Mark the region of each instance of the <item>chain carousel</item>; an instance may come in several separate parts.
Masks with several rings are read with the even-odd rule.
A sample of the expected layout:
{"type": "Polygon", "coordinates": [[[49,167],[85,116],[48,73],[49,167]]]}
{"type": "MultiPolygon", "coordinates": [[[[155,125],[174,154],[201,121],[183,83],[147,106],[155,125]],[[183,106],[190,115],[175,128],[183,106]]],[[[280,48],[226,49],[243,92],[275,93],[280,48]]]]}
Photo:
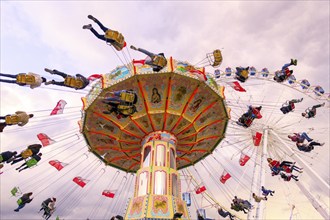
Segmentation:
{"type": "Polygon", "coordinates": [[[81,130],[92,152],[107,165],[132,173],[136,173],[136,179],[134,196],[130,199],[124,219],[172,219],[175,213],[182,213],[182,219],[190,219],[186,204],[181,195],[181,185],[178,170],[193,165],[210,154],[224,137],[229,117],[229,112],[224,103],[223,87],[219,87],[212,79],[201,80],[199,74],[205,74],[205,68],[193,69],[189,63],[175,60],[171,58],[167,60],[167,65],[160,71],[155,73],[149,65],[136,65],[134,61],[128,65],[122,66],[103,76],[102,80],[97,81],[87,96],[83,98],[83,116],[80,124],[81,130]],[[106,105],[102,101],[114,91],[121,91],[124,90],[134,91],[137,96],[136,108],[137,112],[126,118],[114,114],[103,114],[108,110],[106,105]]]}

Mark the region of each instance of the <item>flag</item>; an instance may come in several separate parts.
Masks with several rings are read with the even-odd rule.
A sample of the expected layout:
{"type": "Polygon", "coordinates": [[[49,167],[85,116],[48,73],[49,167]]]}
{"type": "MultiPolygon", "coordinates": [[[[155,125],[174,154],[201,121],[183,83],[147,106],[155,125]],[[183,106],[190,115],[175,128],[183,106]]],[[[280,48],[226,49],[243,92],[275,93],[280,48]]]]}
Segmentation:
{"type": "Polygon", "coordinates": [[[196,194],[199,194],[205,191],[206,189],[206,187],[204,186],[202,186],[196,189],[196,194]]]}
{"type": "Polygon", "coordinates": [[[235,82],[229,82],[228,84],[235,90],[241,92],[246,92],[246,90],[242,87],[238,81],[233,81],[235,82]]]}
{"type": "Polygon", "coordinates": [[[57,160],[51,160],[50,162],[49,160],[49,164],[55,168],[59,171],[64,168],[67,164],[61,162],[57,160]]]}
{"type": "Polygon", "coordinates": [[[43,146],[44,147],[54,143],[56,141],[52,139],[47,135],[43,133],[39,133],[37,136],[38,138],[41,142],[43,146]]]}
{"type": "Polygon", "coordinates": [[[225,182],[232,176],[230,174],[225,171],[224,172],[220,178],[220,182],[224,184],[225,184],[225,182]]]}
{"type": "Polygon", "coordinates": [[[62,100],[58,101],[58,102],[56,106],[52,111],[50,115],[62,114],[65,106],[67,103],[66,101],[62,100]]]}
{"type": "Polygon", "coordinates": [[[255,146],[259,146],[261,141],[262,134],[258,132],[257,131],[255,135],[253,135],[253,141],[255,146]]]}
{"type": "Polygon", "coordinates": [[[83,188],[86,184],[85,180],[86,182],[86,180],[81,177],[77,176],[79,177],[75,177],[73,178],[73,182],[74,182],[78,185],[83,188]]]}
{"type": "Polygon", "coordinates": [[[104,197],[114,198],[115,194],[113,193],[109,190],[104,190],[102,193],[102,195],[106,196],[104,197]]]}
{"type": "Polygon", "coordinates": [[[91,75],[87,78],[89,81],[93,81],[99,79],[103,77],[102,74],[95,74],[91,75]]]}
{"type": "Polygon", "coordinates": [[[244,166],[246,163],[246,162],[251,158],[247,155],[242,154],[240,159],[239,162],[240,166],[244,166]]]}

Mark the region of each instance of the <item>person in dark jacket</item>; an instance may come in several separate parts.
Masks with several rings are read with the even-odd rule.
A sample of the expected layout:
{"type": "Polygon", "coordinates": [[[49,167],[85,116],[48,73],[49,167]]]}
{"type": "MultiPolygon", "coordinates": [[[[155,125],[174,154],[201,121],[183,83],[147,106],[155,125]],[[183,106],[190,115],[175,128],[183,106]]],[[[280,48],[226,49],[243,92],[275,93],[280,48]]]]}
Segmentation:
{"type": "Polygon", "coordinates": [[[305,110],[305,113],[302,113],[302,116],[309,119],[310,118],[312,118],[316,116],[316,110],[317,108],[325,106],[325,103],[321,104],[320,104],[312,106],[312,107],[305,110]]]}
{"type": "Polygon", "coordinates": [[[298,149],[299,150],[305,152],[311,152],[314,148],[314,146],[323,146],[324,144],[325,143],[320,143],[313,141],[307,144],[299,143],[297,141],[296,145],[298,149]]]}
{"type": "Polygon", "coordinates": [[[91,24],[85,25],[81,28],[90,30],[97,38],[104,41],[108,44],[112,45],[117,51],[121,51],[126,45],[126,43],[123,35],[117,31],[113,30],[110,29],[106,27],[97,19],[91,15],[88,15],[88,18],[95,22],[102,30],[104,33],[105,34],[100,34],[93,28],[91,24]]]}
{"type": "Polygon", "coordinates": [[[302,101],[304,99],[302,98],[300,99],[293,99],[284,103],[280,109],[284,115],[285,114],[286,114],[293,111],[295,108],[295,107],[294,103],[298,103],[302,101]]]}
{"type": "Polygon", "coordinates": [[[218,208],[218,214],[224,218],[228,217],[229,215],[230,220],[234,220],[234,218],[235,216],[230,213],[231,212],[226,211],[221,208],[218,208]]]}
{"type": "Polygon", "coordinates": [[[43,210],[44,210],[44,212],[43,217],[47,220],[49,219],[55,210],[55,206],[56,198],[52,197],[54,198],[49,198],[42,202],[41,206],[41,210],[40,208],[39,212],[43,210]]]}
{"type": "Polygon", "coordinates": [[[19,212],[19,210],[23,208],[26,204],[31,202],[34,199],[32,198],[31,197],[33,193],[32,192],[28,192],[30,193],[23,194],[17,202],[19,206],[13,211],[18,212],[19,212]]]}
{"type": "Polygon", "coordinates": [[[0,163],[4,162],[9,163],[14,159],[17,153],[16,151],[4,151],[6,152],[2,152],[0,155],[0,163]]]}

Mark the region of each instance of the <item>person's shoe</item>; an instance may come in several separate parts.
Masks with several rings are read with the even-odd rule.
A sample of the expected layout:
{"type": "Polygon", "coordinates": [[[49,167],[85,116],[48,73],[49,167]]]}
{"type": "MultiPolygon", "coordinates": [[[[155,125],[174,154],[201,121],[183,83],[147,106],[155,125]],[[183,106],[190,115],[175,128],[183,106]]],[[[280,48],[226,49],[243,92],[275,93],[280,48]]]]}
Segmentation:
{"type": "Polygon", "coordinates": [[[130,48],[134,50],[138,50],[137,49],[135,46],[131,45],[130,48]]]}
{"type": "Polygon", "coordinates": [[[96,18],[91,15],[88,15],[87,17],[92,20],[95,21],[96,21],[96,18]]]}
{"type": "Polygon", "coordinates": [[[297,64],[297,59],[294,59],[293,64],[295,67],[297,64]]]}
{"type": "Polygon", "coordinates": [[[320,105],[323,107],[324,105],[325,107],[325,103],[324,103],[320,105]]]}
{"type": "Polygon", "coordinates": [[[303,173],[303,171],[301,170],[297,171],[300,173],[303,173]]]}
{"type": "Polygon", "coordinates": [[[54,74],[53,70],[47,69],[49,68],[44,68],[44,72],[45,71],[51,74],[54,74]]]}
{"type": "Polygon", "coordinates": [[[303,100],[303,98],[301,98],[300,101],[301,103],[303,100]]]}
{"type": "Polygon", "coordinates": [[[16,168],[16,170],[19,170],[19,168],[16,168]]]}
{"type": "Polygon", "coordinates": [[[17,209],[13,210],[16,212],[19,212],[19,210],[17,209]]]}
{"type": "Polygon", "coordinates": [[[320,146],[322,146],[326,143],[321,143],[320,146]]]}
{"type": "Polygon", "coordinates": [[[290,64],[296,66],[297,64],[297,60],[295,59],[291,59],[291,60],[290,64]]]}
{"type": "Polygon", "coordinates": [[[86,29],[92,29],[92,25],[90,24],[86,25],[85,25],[81,28],[86,29]]]}

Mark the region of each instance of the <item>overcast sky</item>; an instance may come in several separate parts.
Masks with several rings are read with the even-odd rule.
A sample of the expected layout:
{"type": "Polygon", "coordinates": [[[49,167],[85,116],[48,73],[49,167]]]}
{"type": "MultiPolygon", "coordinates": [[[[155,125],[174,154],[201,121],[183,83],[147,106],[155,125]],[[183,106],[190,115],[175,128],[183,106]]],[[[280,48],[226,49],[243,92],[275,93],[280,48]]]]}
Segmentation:
{"type": "MultiPolygon", "coordinates": [[[[279,69],[292,58],[298,59],[298,65],[292,68],[297,79],[308,79],[312,85],[320,85],[329,93],[329,16],[329,1],[263,1],[177,1],[147,1],[112,2],[100,1],[1,1],[1,45],[1,73],[17,74],[23,72],[35,72],[49,79],[54,77],[42,70],[46,67],[73,74],[80,73],[87,76],[96,73],[107,73],[122,63],[112,48],[92,35],[89,30],[83,30],[81,26],[91,23],[100,31],[98,27],[87,18],[88,13],[94,15],[107,27],[120,31],[125,37],[127,44],[148,49],[154,52],[163,52],[168,56],[194,64],[205,58],[205,54],[217,48],[222,49],[224,60],[220,68],[242,66],[254,66],[259,70],[265,67],[272,71],[279,69]]],[[[0,204],[0,219],[41,219],[37,212],[42,201],[52,195],[64,201],[56,213],[68,219],[86,219],[97,212],[98,218],[109,217],[104,209],[96,211],[98,207],[111,207],[112,211],[119,213],[123,211],[113,205],[123,207],[126,203],[120,200],[115,204],[109,200],[103,201],[98,194],[109,186],[119,191],[126,174],[121,172],[112,186],[111,182],[115,177],[116,170],[108,167],[103,175],[103,167],[93,155],[83,156],[87,149],[82,138],[78,139],[77,121],[81,115],[80,111],[81,103],[80,99],[87,91],[76,91],[52,86],[33,89],[0,83],[0,116],[20,110],[34,113],[36,118],[23,128],[6,128],[5,132],[0,134],[1,152],[8,150],[20,151],[29,144],[37,143],[36,133],[44,132],[57,139],[58,143],[43,149],[44,156],[43,163],[36,168],[17,173],[14,168],[6,165],[0,178],[1,187],[0,204]],[[19,186],[25,192],[38,192],[33,202],[17,213],[13,212],[16,207],[16,198],[10,197],[9,191],[14,186],[19,186]],[[87,193],[81,189],[75,189],[71,180],[75,175],[87,175],[91,180],[87,193]],[[64,114],[59,116],[48,116],[51,110],[61,98],[68,102],[64,114]],[[51,158],[72,163],[60,172],[53,170],[46,162],[51,158]]],[[[263,100],[265,107],[264,114],[275,118],[267,121],[267,117],[258,123],[277,124],[277,129],[289,124],[297,124],[297,128],[289,127],[292,131],[306,128],[315,139],[327,144],[309,155],[301,155],[329,183],[329,106],[317,112],[319,117],[311,120],[301,120],[300,113],[309,106],[320,102],[286,87],[258,80],[250,79],[246,86],[247,94],[239,94],[226,87],[227,104],[233,108],[232,118],[236,119],[244,110],[249,101],[263,100]],[[272,110],[287,100],[304,96],[304,103],[298,104],[295,112],[278,123],[282,116],[272,110]]],[[[271,179],[267,172],[269,185],[275,189],[278,196],[268,200],[265,214],[267,219],[288,219],[290,215],[290,204],[295,204],[297,208],[294,213],[294,219],[321,219],[319,215],[302,195],[293,182],[286,183],[276,178],[271,179]]],[[[246,170],[234,163],[239,157],[236,147],[242,149],[248,142],[231,148],[221,144],[215,155],[224,163],[234,157],[232,166],[227,167],[237,174],[237,179],[244,183],[227,185],[223,194],[214,183],[209,183],[219,202],[229,209],[230,201],[225,197],[232,196],[234,192],[241,192],[240,196],[248,199],[252,175],[253,164],[248,164],[246,170]]],[[[310,190],[329,202],[329,192],[324,192],[306,174],[299,177],[307,184],[310,190]]],[[[130,58],[143,59],[144,55],[124,49],[130,58]]],[[[227,133],[227,142],[232,143],[240,139],[227,133]]],[[[207,210],[209,217],[219,219],[214,210],[207,210]]],[[[221,166],[208,157],[209,164],[215,167],[221,166]]],[[[240,130],[244,136],[239,138],[249,137],[250,131],[240,130]]],[[[125,193],[130,191],[128,186],[121,194],[124,198],[125,193]]],[[[191,209],[192,218],[195,219],[195,210],[191,209]]],[[[215,69],[208,67],[207,71],[212,73],[215,69]]],[[[236,132],[232,127],[227,132],[236,132]]],[[[253,153],[253,148],[244,152],[253,153]]],[[[127,181],[133,181],[128,174],[127,181]]],[[[216,170],[222,173],[223,167],[216,170]]],[[[117,53],[122,59],[123,54],[117,53]]]]}

